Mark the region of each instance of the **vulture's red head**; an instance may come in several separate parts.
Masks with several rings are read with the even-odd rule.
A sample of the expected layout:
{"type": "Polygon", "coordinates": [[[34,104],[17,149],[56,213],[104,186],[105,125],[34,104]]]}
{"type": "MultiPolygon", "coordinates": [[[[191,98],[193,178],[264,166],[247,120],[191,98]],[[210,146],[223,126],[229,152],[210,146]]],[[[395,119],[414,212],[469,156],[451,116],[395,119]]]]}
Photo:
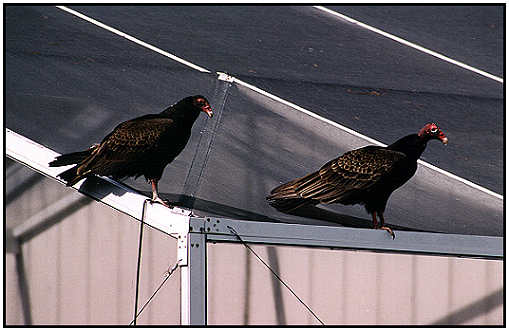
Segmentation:
{"type": "Polygon", "coordinates": [[[211,107],[207,99],[204,97],[200,95],[195,95],[197,96],[193,96],[192,99],[193,106],[198,108],[202,111],[206,113],[210,118],[213,116],[213,112],[211,107]]]}
{"type": "Polygon", "coordinates": [[[418,136],[422,138],[427,140],[434,139],[440,140],[443,144],[447,144],[448,143],[448,139],[442,130],[434,123],[428,123],[419,131],[418,136]]]}

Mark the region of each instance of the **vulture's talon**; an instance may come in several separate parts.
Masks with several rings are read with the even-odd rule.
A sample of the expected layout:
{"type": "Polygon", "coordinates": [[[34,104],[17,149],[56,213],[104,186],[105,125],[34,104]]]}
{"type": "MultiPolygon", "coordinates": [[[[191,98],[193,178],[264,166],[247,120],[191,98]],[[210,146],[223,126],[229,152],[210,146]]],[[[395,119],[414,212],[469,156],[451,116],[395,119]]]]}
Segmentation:
{"type": "Polygon", "coordinates": [[[392,229],[388,227],[384,226],[380,227],[379,229],[385,230],[391,235],[393,240],[395,239],[395,235],[392,229]]]}
{"type": "Polygon", "coordinates": [[[169,200],[164,200],[158,197],[157,198],[150,200],[150,202],[151,204],[156,203],[162,204],[164,206],[168,208],[173,208],[173,206],[171,205],[169,200]]]}

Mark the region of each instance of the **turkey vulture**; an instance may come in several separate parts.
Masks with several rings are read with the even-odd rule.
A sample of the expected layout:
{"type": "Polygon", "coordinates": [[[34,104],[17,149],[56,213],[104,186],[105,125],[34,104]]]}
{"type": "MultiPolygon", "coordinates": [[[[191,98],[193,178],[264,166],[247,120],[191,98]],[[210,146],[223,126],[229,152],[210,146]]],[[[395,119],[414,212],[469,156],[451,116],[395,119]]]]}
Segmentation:
{"type": "Polygon", "coordinates": [[[439,127],[433,123],[427,123],[418,133],[405,136],[387,147],[369,146],[347,152],[335,159],[328,162],[317,171],[279,186],[273,189],[267,199],[272,206],[283,212],[289,212],[306,205],[341,203],[345,205],[362,204],[372,217],[374,228],[383,229],[389,232],[394,240],[395,236],[391,228],[385,226],[383,214],[390,194],[410,179],[415,173],[417,169],[417,161],[424,150],[428,141],[432,139],[437,139],[447,145],[448,139],[439,127]],[[378,225],[377,214],[380,219],[380,226],[378,225]]]}
{"type": "Polygon", "coordinates": [[[212,109],[206,98],[200,95],[187,97],[157,114],[149,114],[121,123],[98,144],[93,145],[88,150],[61,155],[48,164],[53,167],[75,164],[75,166],[57,175],[66,181],[67,186],[72,186],[84,178],[94,175],[110,176],[116,179],[144,176],[151,185],[153,202],[158,202],[169,207],[169,205],[158,196],[158,183],[166,166],[184,149],[191,135],[191,129],[200,112],[204,112],[210,117],[214,116],[212,109]]]}

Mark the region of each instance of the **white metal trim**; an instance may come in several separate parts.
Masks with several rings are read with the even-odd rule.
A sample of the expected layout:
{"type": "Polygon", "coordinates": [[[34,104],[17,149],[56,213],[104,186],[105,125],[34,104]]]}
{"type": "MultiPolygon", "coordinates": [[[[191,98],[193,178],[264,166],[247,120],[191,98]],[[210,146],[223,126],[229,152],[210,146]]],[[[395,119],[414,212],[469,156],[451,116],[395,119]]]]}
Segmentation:
{"type": "MultiPolygon", "coordinates": [[[[94,177],[89,179],[81,181],[72,187],[78,191],[112,207],[140,221],[142,220],[142,214],[144,201],[149,197],[142,195],[130,188],[109,178],[103,177],[94,177]]],[[[48,163],[54,159],[59,154],[50,149],[39,144],[6,128],[6,152],[7,156],[48,177],[63,182],[56,176],[68,167],[49,167],[48,163]]],[[[147,208],[144,222],[148,225],[174,237],[181,236],[187,234],[189,227],[190,211],[179,208],[169,209],[159,204],[147,204],[147,208]]],[[[181,263],[186,264],[185,258],[181,263]]]]}

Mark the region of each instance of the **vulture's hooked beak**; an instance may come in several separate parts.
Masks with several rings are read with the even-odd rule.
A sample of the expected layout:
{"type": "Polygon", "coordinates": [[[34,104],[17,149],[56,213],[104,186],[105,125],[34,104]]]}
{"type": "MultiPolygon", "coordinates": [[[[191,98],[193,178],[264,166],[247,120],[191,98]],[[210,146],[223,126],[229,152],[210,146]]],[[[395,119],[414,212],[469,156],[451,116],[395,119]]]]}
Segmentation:
{"type": "Polygon", "coordinates": [[[209,117],[210,118],[214,117],[213,116],[213,112],[212,109],[210,105],[207,105],[202,107],[202,111],[206,113],[209,117]]]}
{"type": "Polygon", "coordinates": [[[439,136],[438,134],[438,139],[445,145],[449,144],[448,143],[448,139],[443,132],[440,132],[439,136]]]}

